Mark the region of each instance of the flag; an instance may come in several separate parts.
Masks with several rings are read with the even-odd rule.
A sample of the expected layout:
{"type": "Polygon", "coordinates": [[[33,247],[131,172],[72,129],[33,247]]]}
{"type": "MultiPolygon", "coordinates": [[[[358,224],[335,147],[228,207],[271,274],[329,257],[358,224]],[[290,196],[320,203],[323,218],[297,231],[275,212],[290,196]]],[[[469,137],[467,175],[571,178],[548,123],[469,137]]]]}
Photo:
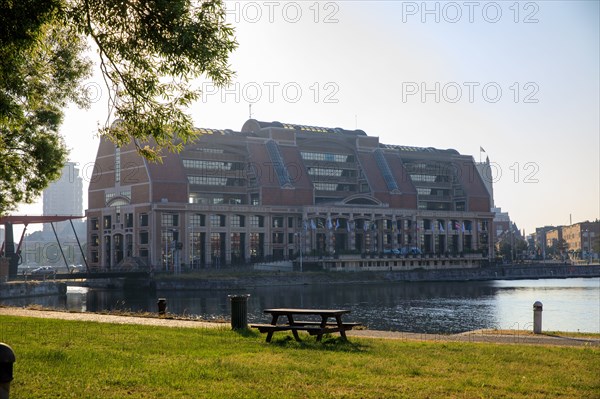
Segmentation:
{"type": "Polygon", "coordinates": [[[323,229],[324,227],[323,220],[319,218],[317,223],[317,227],[320,229],[323,229]]]}
{"type": "Polygon", "coordinates": [[[332,221],[330,215],[327,219],[327,227],[330,231],[333,227],[332,221]]]}
{"type": "Polygon", "coordinates": [[[363,230],[366,232],[368,229],[368,221],[364,220],[366,221],[363,221],[363,230]]]}
{"type": "Polygon", "coordinates": [[[352,223],[349,219],[346,224],[347,231],[350,232],[351,232],[352,226],[351,228],[351,223],[352,223]]]}
{"type": "Polygon", "coordinates": [[[311,219],[310,224],[311,224],[311,228],[312,230],[316,230],[316,226],[314,220],[315,219],[311,219]]]}
{"type": "Polygon", "coordinates": [[[464,234],[465,230],[465,225],[463,221],[461,228],[462,228],[462,231],[464,234]]]}
{"type": "Polygon", "coordinates": [[[483,148],[483,147],[480,146],[480,152],[486,152],[483,148]]]}
{"type": "Polygon", "coordinates": [[[440,221],[439,224],[439,230],[440,232],[444,232],[444,228],[442,223],[440,221]]]}
{"type": "Polygon", "coordinates": [[[340,228],[340,224],[339,219],[340,218],[336,219],[336,223],[335,228],[336,230],[340,228]]]}
{"type": "Polygon", "coordinates": [[[455,221],[454,224],[454,230],[460,230],[460,223],[459,221],[455,221]]]}
{"type": "Polygon", "coordinates": [[[306,220],[304,220],[303,223],[303,227],[304,231],[307,231],[308,229],[308,224],[306,220]]]}

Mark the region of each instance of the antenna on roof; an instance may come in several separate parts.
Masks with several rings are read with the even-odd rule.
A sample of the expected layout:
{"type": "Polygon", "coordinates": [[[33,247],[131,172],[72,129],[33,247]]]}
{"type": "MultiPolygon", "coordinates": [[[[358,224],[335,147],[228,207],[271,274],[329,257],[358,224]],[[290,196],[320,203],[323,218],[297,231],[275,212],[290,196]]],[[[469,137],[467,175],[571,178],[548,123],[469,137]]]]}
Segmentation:
{"type": "Polygon", "coordinates": [[[355,129],[357,129],[357,114],[355,114],[355,129]]]}
{"type": "Polygon", "coordinates": [[[249,107],[249,119],[252,119],[252,105],[250,102],[249,107]]]}

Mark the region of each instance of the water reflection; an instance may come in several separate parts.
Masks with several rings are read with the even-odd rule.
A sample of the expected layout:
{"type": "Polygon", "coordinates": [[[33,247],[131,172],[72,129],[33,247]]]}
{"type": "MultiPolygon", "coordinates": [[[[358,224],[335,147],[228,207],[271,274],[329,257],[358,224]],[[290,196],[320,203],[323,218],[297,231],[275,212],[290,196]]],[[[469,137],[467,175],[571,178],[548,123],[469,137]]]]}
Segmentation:
{"type": "Polygon", "coordinates": [[[209,319],[229,318],[229,305],[228,294],[249,293],[248,312],[250,321],[267,321],[261,310],[272,307],[334,308],[350,309],[352,313],[348,318],[365,324],[374,329],[429,333],[455,333],[484,328],[500,328],[531,329],[532,305],[537,299],[544,303],[544,330],[600,332],[600,279],[590,279],[496,281],[490,282],[387,283],[377,284],[340,284],[284,287],[272,286],[246,290],[242,292],[226,291],[197,291],[163,292],[95,290],[84,291],[70,289],[66,298],[50,297],[20,299],[0,302],[7,305],[24,306],[34,303],[50,307],[79,311],[122,310],[156,312],[158,296],[167,298],[169,312],[184,315],[197,315],[209,319]]]}

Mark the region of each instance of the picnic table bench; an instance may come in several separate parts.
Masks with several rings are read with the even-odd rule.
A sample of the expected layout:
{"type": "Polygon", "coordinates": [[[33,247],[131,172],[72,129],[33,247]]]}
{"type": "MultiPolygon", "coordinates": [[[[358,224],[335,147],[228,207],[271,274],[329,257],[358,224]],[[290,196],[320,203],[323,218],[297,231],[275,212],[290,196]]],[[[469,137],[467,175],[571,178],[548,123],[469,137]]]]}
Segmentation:
{"type": "Polygon", "coordinates": [[[272,316],[271,324],[251,324],[250,328],[256,328],[262,333],[267,333],[266,342],[270,342],[275,331],[291,331],[297,341],[301,341],[297,331],[305,331],[312,335],[317,335],[316,340],[321,341],[323,335],[328,333],[339,332],[342,338],[346,339],[345,331],[350,330],[354,327],[362,325],[361,323],[351,322],[342,322],[342,315],[351,312],[347,310],[310,309],[281,308],[265,309],[263,312],[272,316]],[[295,320],[294,315],[299,316],[319,316],[322,320],[316,321],[295,320]],[[281,315],[287,317],[287,323],[283,324],[277,324],[281,315]],[[332,317],[335,321],[327,321],[332,317]]]}

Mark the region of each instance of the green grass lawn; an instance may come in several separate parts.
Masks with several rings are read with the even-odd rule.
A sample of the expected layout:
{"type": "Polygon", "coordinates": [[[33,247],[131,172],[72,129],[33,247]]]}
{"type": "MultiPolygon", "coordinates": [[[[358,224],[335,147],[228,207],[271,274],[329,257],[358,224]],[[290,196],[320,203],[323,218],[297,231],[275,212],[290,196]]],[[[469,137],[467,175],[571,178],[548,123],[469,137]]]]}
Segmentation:
{"type": "Polygon", "coordinates": [[[253,332],[238,333],[223,329],[182,329],[10,317],[0,317],[0,340],[12,346],[16,353],[15,378],[11,386],[11,398],[328,398],[598,398],[600,394],[600,348],[546,347],[540,346],[374,340],[351,338],[348,344],[332,336],[320,344],[308,336],[299,344],[283,333],[276,333],[272,344],[264,343],[264,336],[253,332]]]}

